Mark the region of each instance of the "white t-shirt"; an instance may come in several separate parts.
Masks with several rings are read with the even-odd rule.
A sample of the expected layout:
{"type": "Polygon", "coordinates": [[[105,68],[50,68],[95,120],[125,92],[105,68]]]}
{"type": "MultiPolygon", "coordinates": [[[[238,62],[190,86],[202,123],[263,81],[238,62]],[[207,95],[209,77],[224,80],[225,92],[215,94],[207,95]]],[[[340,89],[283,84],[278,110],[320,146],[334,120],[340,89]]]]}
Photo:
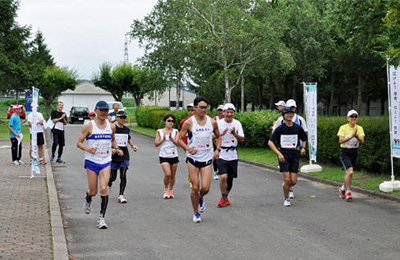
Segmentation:
{"type": "MultiPolygon", "coordinates": [[[[37,112],[37,122],[42,121],[43,121],[45,124],[44,119],[43,115],[39,112],[37,112]]],[[[44,125],[37,125],[37,132],[39,133],[44,132],[44,125]]],[[[33,124],[33,113],[31,113],[28,115],[28,119],[27,119],[29,123],[33,124]]],[[[29,127],[29,130],[31,134],[31,127],[29,127]]]]}
{"type": "MultiPolygon", "coordinates": [[[[297,114],[294,114],[292,121],[297,124],[301,126],[306,133],[308,132],[308,128],[305,119],[297,114]]],[[[275,130],[278,126],[282,125],[284,120],[283,116],[280,116],[275,123],[275,125],[273,127],[273,131],[275,131],[275,130]]]]}
{"type": "MultiPolygon", "coordinates": [[[[174,158],[179,156],[177,147],[171,140],[171,139],[175,139],[179,132],[177,129],[173,129],[170,135],[166,135],[165,138],[164,142],[161,144],[159,153],[159,157],[168,158],[174,158]]],[[[157,133],[160,137],[162,139],[164,138],[164,134],[163,129],[159,129],[158,128],[157,133]]]]}
{"type": "Polygon", "coordinates": [[[219,131],[222,136],[221,135],[222,142],[220,154],[220,158],[227,161],[237,160],[238,158],[237,150],[235,149],[227,149],[224,147],[237,147],[238,143],[238,141],[234,135],[229,132],[234,128],[232,127],[234,127],[237,134],[244,137],[244,134],[243,129],[241,124],[238,120],[234,119],[231,123],[228,123],[224,120],[226,119],[222,119],[217,121],[219,131]],[[228,128],[229,129],[227,134],[223,135],[221,134],[228,128]]]}

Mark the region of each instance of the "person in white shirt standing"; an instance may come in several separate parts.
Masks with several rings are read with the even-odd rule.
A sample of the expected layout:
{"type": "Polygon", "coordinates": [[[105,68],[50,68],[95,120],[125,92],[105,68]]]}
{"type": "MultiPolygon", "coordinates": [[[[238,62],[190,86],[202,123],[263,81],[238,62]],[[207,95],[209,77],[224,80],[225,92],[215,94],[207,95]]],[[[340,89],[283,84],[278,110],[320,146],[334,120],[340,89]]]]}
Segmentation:
{"type": "MultiPolygon", "coordinates": [[[[39,112],[39,108],[38,106],[37,117],[37,129],[36,127],[37,135],[37,141],[39,157],[39,164],[44,164],[46,163],[44,157],[43,149],[44,141],[44,127],[45,121],[43,116],[42,113],[39,112]]],[[[33,117],[33,113],[30,113],[27,120],[28,122],[30,132],[32,135],[32,129],[33,117]]]]}
{"type": "Polygon", "coordinates": [[[217,142],[217,150],[220,151],[218,162],[218,174],[220,177],[220,183],[221,197],[218,203],[218,207],[223,207],[231,205],[228,197],[233,185],[233,179],[237,177],[238,159],[237,148],[238,142],[244,142],[244,134],[242,126],[238,120],[234,119],[235,111],[235,106],[229,102],[223,106],[224,114],[224,118],[217,121],[218,127],[221,134],[217,142]]]}

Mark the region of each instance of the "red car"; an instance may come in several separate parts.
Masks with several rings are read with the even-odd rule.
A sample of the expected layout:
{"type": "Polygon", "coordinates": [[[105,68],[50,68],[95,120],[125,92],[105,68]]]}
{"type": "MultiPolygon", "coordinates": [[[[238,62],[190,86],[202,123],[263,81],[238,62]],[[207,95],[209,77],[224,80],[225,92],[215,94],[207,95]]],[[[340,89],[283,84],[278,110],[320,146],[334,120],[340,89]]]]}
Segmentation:
{"type": "MultiPolygon", "coordinates": [[[[12,108],[13,105],[12,105],[10,106],[9,106],[7,114],[7,119],[10,119],[11,116],[14,112],[12,108]]],[[[23,106],[20,113],[20,115],[19,113],[21,119],[25,119],[26,115],[24,108],[23,106]]]]}

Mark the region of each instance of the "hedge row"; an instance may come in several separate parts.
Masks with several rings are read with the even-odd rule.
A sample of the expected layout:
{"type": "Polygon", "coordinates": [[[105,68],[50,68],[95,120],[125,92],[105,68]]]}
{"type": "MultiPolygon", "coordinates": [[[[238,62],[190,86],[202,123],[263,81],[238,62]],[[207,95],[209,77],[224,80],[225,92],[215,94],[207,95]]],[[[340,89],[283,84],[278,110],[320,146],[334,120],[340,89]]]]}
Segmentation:
{"type": "MultiPolygon", "coordinates": [[[[358,164],[364,169],[372,173],[388,173],[390,170],[390,153],[389,130],[389,124],[388,117],[370,117],[364,116],[360,118],[359,124],[364,128],[366,136],[366,141],[364,145],[360,146],[358,164]]],[[[248,147],[266,147],[271,134],[271,128],[273,121],[279,117],[279,113],[275,111],[266,110],[264,111],[237,113],[235,117],[242,123],[246,138],[242,145],[248,147]]],[[[318,117],[318,161],[341,166],[339,158],[339,147],[337,134],[339,127],[347,122],[346,118],[342,117],[318,117]]],[[[157,129],[163,127],[162,117],[167,113],[172,113],[176,118],[175,128],[178,128],[180,120],[187,116],[189,112],[180,110],[176,111],[170,111],[165,107],[141,107],[136,110],[136,118],[139,126],[157,129]]],[[[395,160],[395,168],[397,173],[400,172],[400,160],[395,160]]],[[[210,112],[213,117],[215,112],[210,112]]]]}

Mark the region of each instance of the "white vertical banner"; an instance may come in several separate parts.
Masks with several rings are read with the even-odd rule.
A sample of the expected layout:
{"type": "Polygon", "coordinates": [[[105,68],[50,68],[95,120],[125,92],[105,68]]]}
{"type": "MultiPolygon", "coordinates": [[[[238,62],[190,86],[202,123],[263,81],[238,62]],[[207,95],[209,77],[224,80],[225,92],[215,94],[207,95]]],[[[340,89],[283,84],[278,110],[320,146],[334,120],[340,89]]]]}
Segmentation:
{"type": "Polygon", "coordinates": [[[389,99],[390,127],[391,153],[392,157],[400,158],[400,66],[394,67],[396,66],[389,66],[389,81],[388,85],[389,89],[389,99]]]}
{"type": "Polygon", "coordinates": [[[35,177],[33,173],[40,174],[39,163],[38,149],[37,142],[37,131],[38,115],[37,110],[38,112],[39,100],[39,91],[36,87],[32,87],[32,116],[31,137],[31,156],[32,160],[31,167],[31,178],[35,177]]]}
{"type": "Polygon", "coordinates": [[[315,82],[307,83],[303,82],[304,92],[304,97],[305,111],[308,128],[308,135],[309,157],[310,163],[312,161],[317,162],[317,83],[315,82]]]}

